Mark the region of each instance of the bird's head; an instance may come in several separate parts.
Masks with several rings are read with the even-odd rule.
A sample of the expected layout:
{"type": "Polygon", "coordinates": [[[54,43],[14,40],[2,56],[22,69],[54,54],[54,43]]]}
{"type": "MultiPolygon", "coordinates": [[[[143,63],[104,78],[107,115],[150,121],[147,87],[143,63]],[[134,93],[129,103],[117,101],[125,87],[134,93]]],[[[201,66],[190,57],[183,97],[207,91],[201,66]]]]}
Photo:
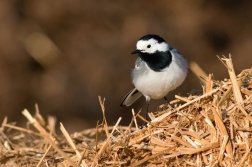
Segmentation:
{"type": "Polygon", "coordinates": [[[132,52],[132,54],[136,54],[147,53],[152,54],[156,52],[164,52],[169,50],[169,45],[164,39],[157,35],[146,35],[139,39],[136,45],[136,50],[132,52]]]}

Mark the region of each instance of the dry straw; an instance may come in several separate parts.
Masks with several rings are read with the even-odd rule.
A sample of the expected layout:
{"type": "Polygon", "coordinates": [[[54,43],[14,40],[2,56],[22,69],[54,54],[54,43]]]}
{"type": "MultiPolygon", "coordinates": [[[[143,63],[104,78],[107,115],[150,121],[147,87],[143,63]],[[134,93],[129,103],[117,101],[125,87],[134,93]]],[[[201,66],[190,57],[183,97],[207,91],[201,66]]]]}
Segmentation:
{"type": "Polygon", "coordinates": [[[0,129],[1,149],[0,163],[4,166],[58,166],[62,167],[71,166],[142,166],[199,166],[234,166],[238,167],[247,166],[252,166],[251,152],[252,140],[252,130],[251,126],[252,120],[252,69],[243,70],[240,74],[236,76],[233,66],[231,56],[220,58],[220,59],[227,69],[230,79],[219,81],[214,80],[212,75],[205,75],[194,62],[191,66],[196,75],[204,75],[204,77],[200,77],[203,84],[203,89],[201,95],[191,93],[188,97],[175,96],[175,100],[171,101],[169,105],[162,105],[167,107],[161,111],[150,113],[152,120],[148,122],[146,127],[139,127],[139,120],[143,118],[132,110],[133,117],[129,127],[124,127],[120,126],[121,117],[119,118],[115,126],[111,127],[107,125],[104,101],[99,96],[99,101],[102,109],[103,117],[102,124],[97,124],[97,128],[84,130],[70,135],[61,122],[60,127],[63,135],[58,135],[54,133],[55,119],[50,118],[50,126],[46,126],[46,122],[39,113],[37,106],[35,116],[32,116],[27,110],[23,110],[23,114],[34,127],[29,129],[18,127],[11,123],[7,123],[7,119],[4,120],[0,129]],[[94,139],[86,138],[92,135],[94,139]],[[103,135],[105,139],[100,138],[103,135]],[[200,70],[200,74],[196,73],[200,70]]]}

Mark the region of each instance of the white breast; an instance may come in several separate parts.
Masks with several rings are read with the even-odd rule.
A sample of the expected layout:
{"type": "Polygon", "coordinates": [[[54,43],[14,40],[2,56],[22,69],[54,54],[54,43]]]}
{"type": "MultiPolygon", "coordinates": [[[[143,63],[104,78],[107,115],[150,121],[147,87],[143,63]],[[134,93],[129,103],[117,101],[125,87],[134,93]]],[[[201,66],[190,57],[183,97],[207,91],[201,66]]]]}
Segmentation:
{"type": "Polygon", "coordinates": [[[147,96],[151,98],[152,99],[157,99],[162,98],[168,94],[168,92],[169,92],[180,86],[185,79],[187,74],[187,67],[188,67],[187,63],[183,57],[175,50],[172,53],[172,61],[168,68],[167,68],[160,72],[156,72],[150,69],[147,64],[143,61],[137,66],[135,68],[132,73],[133,83],[138,90],[145,96],[147,96]]]}

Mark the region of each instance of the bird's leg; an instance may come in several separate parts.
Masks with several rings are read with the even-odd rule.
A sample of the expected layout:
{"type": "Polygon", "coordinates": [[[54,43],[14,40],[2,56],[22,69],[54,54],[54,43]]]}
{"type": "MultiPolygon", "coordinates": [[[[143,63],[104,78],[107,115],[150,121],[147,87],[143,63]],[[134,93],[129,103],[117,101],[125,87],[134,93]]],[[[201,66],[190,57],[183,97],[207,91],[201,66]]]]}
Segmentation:
{"type": "Polygon", "coordinates": [[[148,114],[149,102],[147,102],[147,108],[146,112],[145,119],[148,120],[148,114]]]}
{"type": "Polygon", "coordinates": [[[146,97],[146,102],[147,106],[145,107],[147,107],[146,112],[145,119],[148,120],[148,111],[150,100],[150,98],[148,97],[146,97]]]}
{"type": "Polygon", "coordinates": [[[165,95],[164,98],[167,104],[168,104],[168,101],[165,95]]]}
{"type": "Polygon", "coordinates": [[[164,109],[168,108],[169,103],[166,97],[167,96],[164,96],[165,102],[166,100],[166,105],[163,106],[166,107],[162,109],[164,109]]]}

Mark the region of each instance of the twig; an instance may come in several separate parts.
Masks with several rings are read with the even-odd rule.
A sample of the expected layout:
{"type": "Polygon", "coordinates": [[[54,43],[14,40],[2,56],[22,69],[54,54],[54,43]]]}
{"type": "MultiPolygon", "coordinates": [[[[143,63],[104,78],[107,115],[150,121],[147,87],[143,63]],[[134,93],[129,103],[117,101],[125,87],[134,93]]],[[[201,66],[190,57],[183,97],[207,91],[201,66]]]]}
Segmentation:
{"type": "Polygon", "coordinates": [[[233,66],[232,59],[231,60],[231,55],[229,55],[229,58],[223,58],[221,59],[225,61],[228,68],[228,72],[230,76],[231,82],[232,82],[234,95],[237,103],[240,104],[244,101],[243,100],[241,93],[240,88],[238,85],[238,84],[235,73],[233,66]]]}
{"type": "Polygon", "coordinates": [[[39,167],[48,153],[52,146],[53,145],[49,145],[47,149],[42,157],[39,162],[36,166],[37,167],[39,167]]]}
{"type": "Polygon", "coordinates": [[[134,122],[136,127],[136,131],[138,131],[139,130],[137,122],[134,111],[134,109],[132,109],[132,113],[134,122]]]}
{"type": "Polygon", "coordinates": [[[106,141],[104,142],[99,151],[96,155],[93,162],[91,166],[92,167],[96,166],[98,163],[98,161],[101,155],[105,149],[106,147],[109,143],[111,139],[111,137],[116,128],[119,124],[121,120],[121,117],[120,117],[117,122],[112,131],[109,135],[106,141]]]}
{"type": "MultiPolygon", "coordinates": [[[[60,123],[60,129],[63,134],[65,137],[69,144],[75,152],[76,154],[79,158],[80,159],[81,159],[82,156],[76,147],[69,134],[62,123],[60,123]]],[[[87,167],[87,165],[85,161],[83,160],[79,160],[81,161],[81,164],[86,167],[87,167]]]]}
{"type": "Polygon", "coordinates": [[[205,95],[199,96],[199,97],[194,99],[189,102],[186,103],[181,106],[179,106],[176,110],[178,111],[183,108],[195,102],[200,100],[201,99],[211,95],[219,90],[219,88],[217,88],[209,92],[204,94],[205,95]]]}
{"type": "Polygon", "coordinates": [[[34,119],[28,111],[28,110],[24,109],[22,113],[29,121],[44,137],[47,142],[51,145],[52,145],[53,148],[66,159],[72,166],[77,167],[77,165],[68,157],[66,153],[65,153],[56,145],[52,139],[52,136],[48,135],[47,133],[37,121],[38,120],[34,119]]]}

